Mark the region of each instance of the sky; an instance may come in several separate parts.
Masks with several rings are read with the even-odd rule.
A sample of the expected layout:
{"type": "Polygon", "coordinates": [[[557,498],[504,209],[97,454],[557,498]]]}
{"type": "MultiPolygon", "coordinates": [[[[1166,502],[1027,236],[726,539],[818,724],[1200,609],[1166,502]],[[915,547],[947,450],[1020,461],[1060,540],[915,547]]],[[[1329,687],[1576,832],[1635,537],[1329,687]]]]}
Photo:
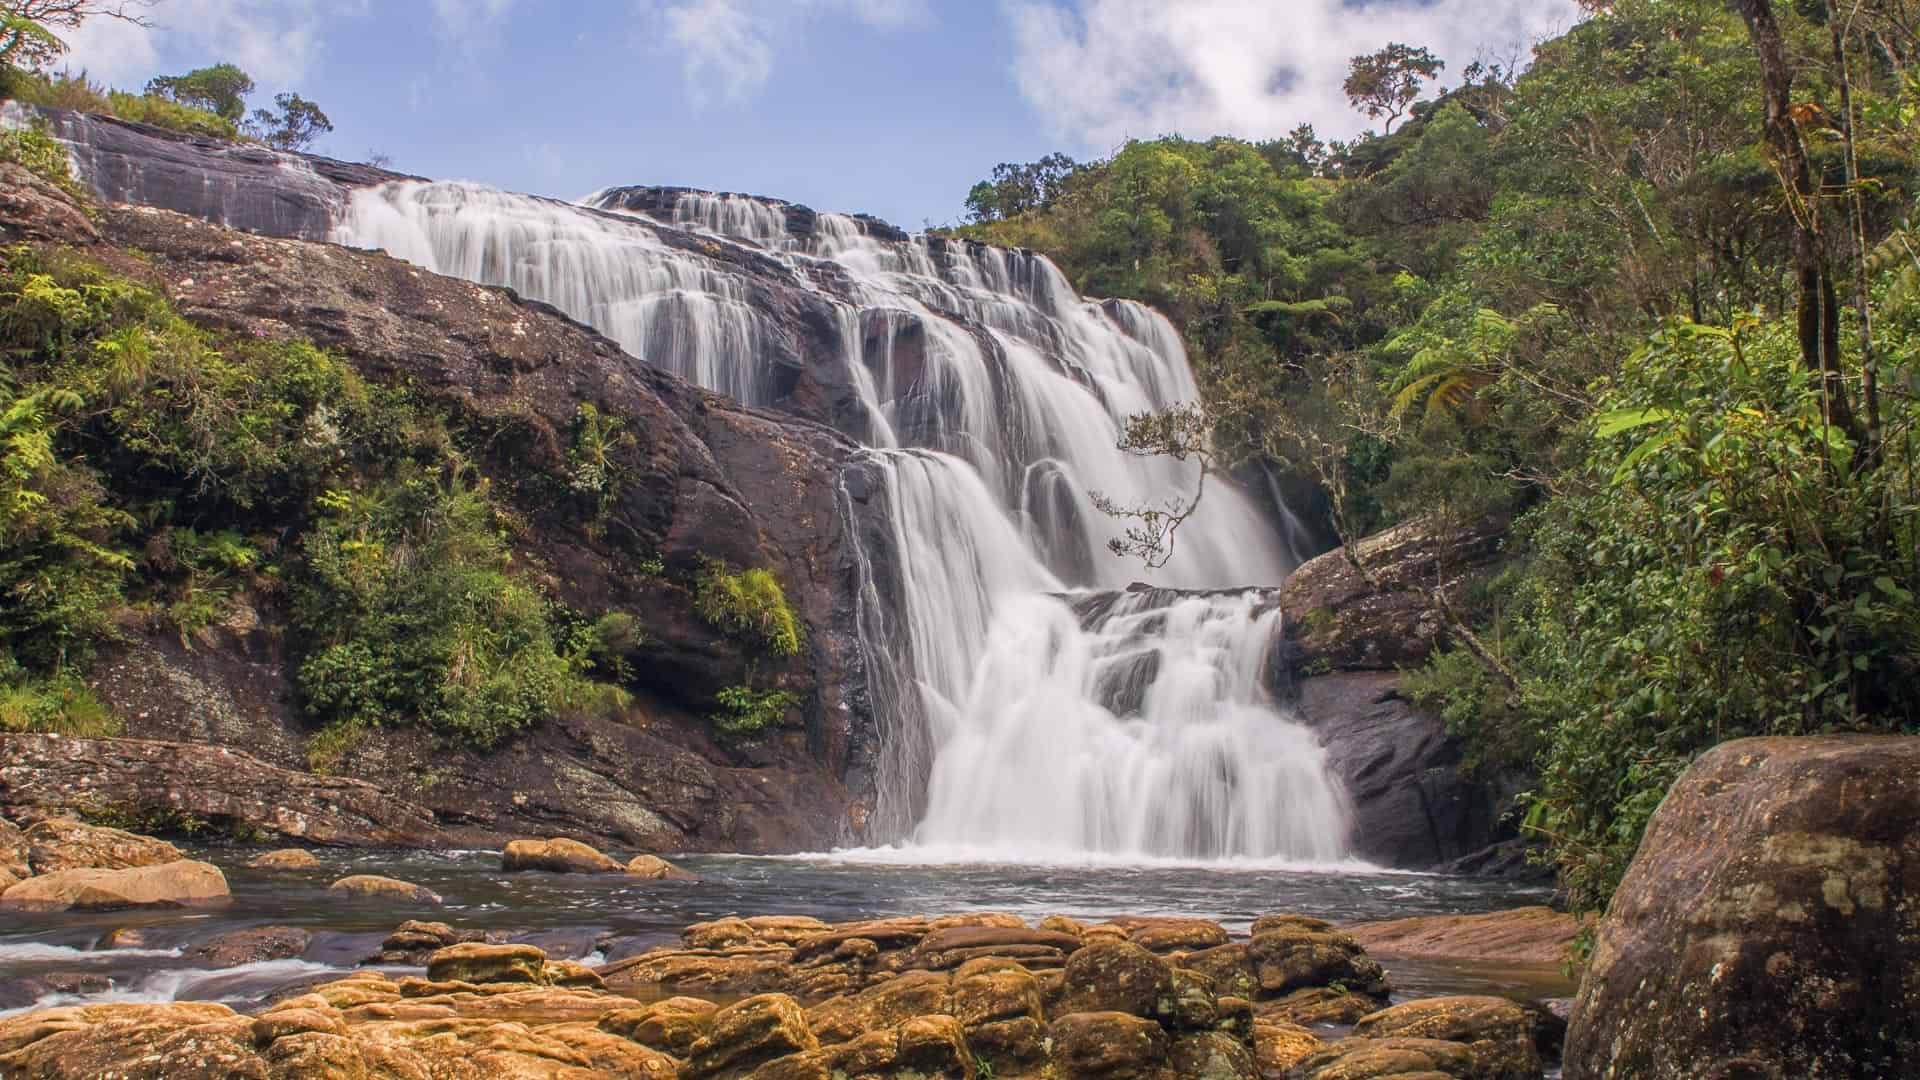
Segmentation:
{"type": "Polygon", "coordinates": [[[140,89],[149,77],[231,60],[258,81],[257,106],[290,89],[320,104],[336,126],[315,151],[353,161],[384,154],[399,171],[567,198],[622,184],[680,185],[781,197],[825,210],[873,213],[910,229],[960,220],[966,190],[1001,161],[1029,161],[1058,150],[1082,160],[1103,157],[1134,136],[1274,138],[1307,121],[1324,137],[1349,137],[1367,126],[1339,91],[1349,57],[1398,41],[1431,47],[1456,73],[1478,56],[1524,56],[1529,45],[1573,25],[1575,0],[149,0],[150,30],[98,19],[69,34],[69,66],[122,89],[140,89]]]}

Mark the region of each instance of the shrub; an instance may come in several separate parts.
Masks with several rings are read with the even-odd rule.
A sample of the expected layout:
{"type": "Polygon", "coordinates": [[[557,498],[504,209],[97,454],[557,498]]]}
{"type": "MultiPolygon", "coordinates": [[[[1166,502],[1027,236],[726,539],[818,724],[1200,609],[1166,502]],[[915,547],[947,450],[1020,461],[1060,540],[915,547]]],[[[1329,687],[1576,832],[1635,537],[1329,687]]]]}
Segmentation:
{"type": "Polygon", "coordinates": [[[235,123],[213,112],[152,95],[140,95],[109,89],[90,80],[86,73],[45,75],[15,72],[7,85],[8,96],[24,104],[98,114],[196,135],[231,140],[240,138],[240,131],[235,123]]]}
{"type": "Polygon", "coordinates": [[[84,198],[84,192],[72,175],[68,153],[64,146],[39,126],[0,131],[0,160],[18,164],[40,178],[56,185],[74,196],[84,198]]]}
{"type": "Polygon", "coordinates": [[[757,691],[743,686],[732,686],[719,691],[716,697],[720,707],[710,718],[717,733],[730,737],[749,737],[761,734],[781,725],[787,710],[797,705],[799,700],[795,694],[782,690],[757,691]]]}
{"type": "Polygon", "coordinates": [[[99,701],[82,681],[68,673],[40,679],[31,676],[0,653],[0,731],[52,733],[84,738],[105,738],[117,736],[122,730],[120,721],[99,701]]]}
{"type": "Polygon", "coordinates": [[[710,625],[732,636],[756,642],[782,658],[794,656],[800,652],[802,637],[798,620],[788,603],[780,583],[769,570],[757,568],[729,574],[723,565],[710,562],[697,577],[694,590],[694,603],[697,614],[710,625]]]}

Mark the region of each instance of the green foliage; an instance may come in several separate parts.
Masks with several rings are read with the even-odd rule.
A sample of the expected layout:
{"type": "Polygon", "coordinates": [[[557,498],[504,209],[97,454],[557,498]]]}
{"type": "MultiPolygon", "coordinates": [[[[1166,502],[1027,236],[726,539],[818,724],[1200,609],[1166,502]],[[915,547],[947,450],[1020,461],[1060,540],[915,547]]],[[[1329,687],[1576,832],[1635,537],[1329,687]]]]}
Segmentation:
{"type": "Polygon", "coordinates": [[[799,703],[798,697],[789,691],[779,690],[758,691],[742,686],[730,686],[719,691],[715,697],[720,707],[711,717],[713,728],[721,735],[734,738],[746,738],[760,735],[781,725],[787,711],[799,703]]]}
{"type": "Polygon", "coordinates": [[[67,51],[65,43],[44,25],[19,10],[0,10],[0,70],[11,74],[18,71],[37,71],[67,51]]]}
{"type": "Polygon", "coordinates": [[[274,110],[256,109],[247,122],[246,129],[249,135],[277,149],[293,151],[305,151],[321,136],[333,130],[333,125],[324,112],[314,103],[294,93],[276,94],[274,110]]]}
{"type": "Polygon", "coordinates": [[[1352,104],[1371,119],[1385,117],[1387,131],[1401,117],[1417,98],[1426,80],[1436,77],[1446,64],[1425,48],[1393,43],[1374,53],[1353,57],[1343,89],[1352,104]]]}
{"type": "Polygon", "coordinates": [[[573,443],[568,452],[568,486],[576,495],[592,503],[592,523],[598,527],[618,499],[625,482],[625,475],[616,455],[637,445],[635,437],[624,429],[624,421],[617,417],[601,413],[593,404],[583,402],[578,407],[574,427],[573,443]]]}
{"type": "Polygon", "coordinates": [[[82,190],[72,176],[68,154],[63,144],[54,139],[42,127],[37,126],[0,131],[0,160],[18,164],[40,178],[56,185],[77,197],[82,196],[82,190]]]}
{"type": "Polygon", "coordinates": [[[145,91],[147,97],[167,100],[211,113],[236,126],[245,116],[245,98],[256,89],[253,79],[233,64],[224,62],[176,76],[161,76],[150,80],[145,91]]]}
{"type": "Polygon", "coordinates": [[[84,738],[106,738],[120,734],[121,724],[80,679],[70,674],[60,674],[42,678],[31,675],[0,652],[0,731],[51,733],[84,738]]]}
{"type": "Polygon", "coordinates": [[[116,90],[107,93],[108,113],[123,120],[141,123],[194,135],[230,140],[238,139],[241,130],[234,122],[214,112],[163,98],[132,94],[116,90]]]}
{"type": "Polygon", "coordinates": [[[757,568],[730,574],[722,564],[710,563],[698,575],[694,584],[694,605],[696,613],[711,626],[733,636],[758,643],[778,657],[797,656],[803,643],[799,621],[789,605],[782,586],[769,570],[757,568]]]}

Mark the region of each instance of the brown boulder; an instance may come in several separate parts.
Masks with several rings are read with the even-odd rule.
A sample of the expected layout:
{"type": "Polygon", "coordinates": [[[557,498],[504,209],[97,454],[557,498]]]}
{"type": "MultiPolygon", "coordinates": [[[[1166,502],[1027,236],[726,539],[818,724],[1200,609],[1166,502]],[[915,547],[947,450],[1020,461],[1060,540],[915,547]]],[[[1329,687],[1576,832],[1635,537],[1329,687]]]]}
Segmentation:
{"type": "Polygon", "coordinates": [[[32,877],[11,886],[0,897],[0,908],[25,911],[106,910],[136,907],[191,907],[221,905],[231,900],[226,880],[218,868],[208,863],[182,859],[167,863],[123,869],[73,869],[32,877]]]}
{"type": "Polygon", "coordinates": [[[1355,1038],[1412,1038],[1441,1040],[1465,1045],[1474,1056],[1475,1077],[1484,1080],[1536,1080],[1543,1074],[1543,1064],[1535,1043],[1535,1019],[1529,1010],[1509,1000],[1490,996],[1455,996],[1411,1001],[1365,1016],[1352,1028],[1355,1038]]]}
{"type": "Polygon", "coordinates": [[[186,857],[172,844],[149,837],[113,828],[86,825],[72,819],[54,818],[35,823],[25,830],[24,838],[28,845],[30,860],[34,874],[46,874],[75,869],[125,869],[170,863],[186,857]]]}
{"type": "Polygon", "coordinates": [[[89,1005],[51,1009],[0,1019],[0,1076],[77,1080],[112,1077],[138,1080],[229,1080],[236,1077],[264,1077],[268,1074],[255,1055],[251,1021],[225,1006],[201,1003],[89,1005]]]}
{"type": "Polygon", "coordinates": [[[1162,1074],[1169,1041],[1162,1027],[1150,1020],[1118,1011],[1076,1012],[1053,1021],[1047,1032],[1052,1045],[1051,1060],[1061,1076],[1075,1078],[1156,1078],[1162,1074]]]}
{"type": "Polygon", "coordinates": [[[683,869],[657,856],[644,854],[636,856],[626,864],[625,871],[629,876],[647,880],[698,881],[697,875],[683,869]]]}
{"type": "Polygon", "coordinates": [[[357,898],[384,899],[416,904],[439,906],[444,902],[439,895],[422,886],[379,875],[351,875],[338,879],[329,885],[328,892],[357,898]]]}
{"type": "Polygon", "coordinates": [[[1388,985],[1383,971],[1352,938],[1342,934],[1279,929],[1256,935],[1246,947],[1261,996],[1278,996],[1306,987],[1323,987],[1338,983],[1352,991],[1383,997],[1388,985]]]}
{"type": "Polygon", "coordinates": [[[401,923],[382,943],[379,951],[368,959],[369,963],[424,966],[430,954],[451,945],[489,940],[489,935],[479,931],[457,931],[446,923],[416,920],[408,920],[401,923]]]}
{"type": "Polygon", "coordinates": [[[1654,815],[1600,926],[1567,1036],[1565,1074],[1571,1080],[1628,1076],[1650,1080],[1707,1075],[1812,1078],[1912,1075],[1920,1054],[1920,836],[1920,737],[1839,737],[1738,739],[1707,751],[1676,782],[1654,815]]]}
{"type": "Polygon", "coordinates": [[[598,1023],[602,1029],[648,1047],[680,1057],[689,1056],[695,1043],[706,1034],[718,1006],[704,1000],[685,997],[673,997],[642,1008],[617,1010],[602,1017],[598,1023]]]}
{"type": "Polygon", "coordinates": [[[1164,960],[1131,943],[1114,941],[1089,944],[1077,951],[1069,960],[1064,971],[1063,1000],[1058,1012],[1117,1012],[1154,1019],[1171,1018],[1175,1012],[1176,993],[1172,969],[1164,960]]]}
{"type": "Polygon", "coordinates": [[[1302,1061],[1325,1046],[1321,1038],[1305,1027],[1297,1024],[1258,1019],[1252,1024],[1252,1042],[1255,1058],[1261,1069],[1269,1075],[1284,1075],[1302,1061]]]}
{"type": "Polygon", "coordinates": [[[1168,1049],[1168,1066],[1172,1074],[1186,1080],[1259,1080],[1262,1072],[1254,1054],[1246,1045],[1221,1032],[1193,1032],[1175,1038],[1168,1049]]]}
{"type": "Polygon", "coordinates": [[[1264,1002],[1257,1006],[1257,1013],[1262,1018],[1302,1025],[1330,1024],[1350,1025],[1380,1009],[1382,1001],[1378,998],[1327,987],[1310,987],[1294,991],[1279,998],[1264,1002]]]}
{"type": "Polygon", "coordinates": [[[30,862],[31,846],[24,832],[18,825],[4,818],[0,818],[0,881],[10,884],[34,874],[30,862]]]}
{"type": "Polygon", "coordinates": [[[1201,950],[1227,944],[1230,937],[1218,923],[1196,919],[1172,918],[1126,918],[1112,920],[1110,925],[1119,925],[1128,932],[1128,941],[1155,953],[1201,950]]]}
{"type": "Polygon", "coordinates": [[[506,983],[549,984],[545,953],[537,947],[523,944],[500,944],[466,943],[449,946],[434,953],[427,960],[427,978],[435,982],[457,982],[475,984],[506,983]]]}
{"type": "Polygon", "coordinates": [[[752,997],[718,1010],[711,1018],[709,1029],[691,1048],[688,1062],[681,1075],[687,1080],[696,1080],[725,1075],[740,1075],[777,1058],[819,1049],[819,1042],[810,1029],[804,1012],[791,997],[779,993],[752,997]]]}
{"type": "Polygon", "coordinates": [[[1011,960],[973,960],[955,972],[952,984],[951,1014],[970,1030],[984,1024],[1023,1018],[1044,1019],[1045,1014],[1038,981],[1031,972],[1011,960]]]}
{"type": "Polygon", "coordinates": [[[615,873],[624,871],[620,863],[588,845],[564,837],[545,840],[520,839],[509,842],[502,853],[502,869],[506,872],[534,871],[560,873],[615,873]]]}
{"type": "Polygon", "coordinates": [[[261,926],[221,934],[186,951],[183,956],[188,962],[213,968],[229,968],[257,962],[293,958],[304,954],[313,936],[306,930],[288,926],[261,926]]]}
{"type": "Polygon", "coordinates": [[[1510,964],[1558,965],[1564,963],[1584,923],[1576,917],[1541,905],[1476,915],[1425,916],[1349,925],[1343,931],[1373,954],[1396,957],[1465,959],[1510,964]]]}
{"type": "Polygon", "coordinates": [[[806,1011],[809,1025],[822,1044],[834,1044],[849,1041],[866,1033],[892,1027],[913,1017],[950,1013],[953,1007],[949,978],[945,975],[926,971],[910,971],[853,995],[829,1000],[806,1011]]]}
{"type": "Polygon", "coordinates": [[[251,868],[275,871],[301,871],[318,869],[320,864],[317,858],[308,850],[297,848],[285,848],[261,854],[248,861],[247,865],[251,868]]]}
{"type": "Polygon", "coordinates": [[[1439,1040],[1412,1038],[1363,1039],[1349,1038],[1323,1046],[1299,1059],[1288,1076],[1293,1080],[1430,1080],[1441,1077],[1457,1080],[1481,1080],[1472,1051],[1459,1044],[1439,1040]]]}

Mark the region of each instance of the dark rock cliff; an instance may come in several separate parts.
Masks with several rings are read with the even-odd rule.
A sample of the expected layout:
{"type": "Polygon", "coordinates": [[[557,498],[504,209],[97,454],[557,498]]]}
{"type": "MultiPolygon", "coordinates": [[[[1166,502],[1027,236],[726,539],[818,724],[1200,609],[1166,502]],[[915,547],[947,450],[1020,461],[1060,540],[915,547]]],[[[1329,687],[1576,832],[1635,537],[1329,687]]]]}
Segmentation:
{"type": "MultiPolygon", "coordinates": [[[[619,847],[761,851],[821,848],[849,836],[860,794],[846,787],[871,753],[863,658],[852,630],[860,583],[849,537],[858,529],[871,545],[887,531],[842,518],[841,479],[863,470],[856,445],[825,426],[712,396],[632,357],[592,330],[508,292],[433,275],[375,252],[248,234],[154,208],[105,207],[90,219],[61,192],[10,166],[0,166],[0,240],[67,244],[162,289],[189,320],[253,335],[306,337],[337,351],[373,380],[409,382],[486,437],[486,466],[530,525],[518,539],[554,594],[588,611],[634,611],[648,632],[629,657],[638,703],[621,722],[563,715],[488,757],[446,747],[419,733],[391,732],[341,767],[409,807],[395,813],[420,843],[467,844],[531,832],[564,833],[619,847]],[[750,656],[692,616],[682,580],[705,557],[775,570],[807,630],[805,651],[788,662],[750,656]],[[550,506],[551,491],[513,481],[563,468],[570,422],[582,402],[623,418],[635,438],[615,463],[627,480],[603,527],[589,531],[550,506]],[[709,740],[703,715],[719,688],[742,681],[751,662],[762,680],[794,690],[804,700],[804,725],[751,752],[730,752],[709,740]],[[650,576],[639,567],[655,558],[668,572],[650,576]]],[[[305,737],[293,700],[278,613],[266,607],[257,626],[184,650],[176,640],[139,638],[100,665],[95,681],[136,737],[207,741],[245,750],[260,768],[204,768],[189,751],[156,754],[134,743],[62,750],[80,760],[146,762],[119,792],[128,813],[168,805],[169,790],[225,778],[269,802],[281,768],[299,770],[305,737]]],[[[22,761],[47,752],[20,744],[0,753],[0,806],[58,802],[73,786],[30,782],[22,761]]],[[[298,836],[267,820],[231,824],[298,836]]],[[[227,806],[250,804],[243,790],[227,806]]]]}

